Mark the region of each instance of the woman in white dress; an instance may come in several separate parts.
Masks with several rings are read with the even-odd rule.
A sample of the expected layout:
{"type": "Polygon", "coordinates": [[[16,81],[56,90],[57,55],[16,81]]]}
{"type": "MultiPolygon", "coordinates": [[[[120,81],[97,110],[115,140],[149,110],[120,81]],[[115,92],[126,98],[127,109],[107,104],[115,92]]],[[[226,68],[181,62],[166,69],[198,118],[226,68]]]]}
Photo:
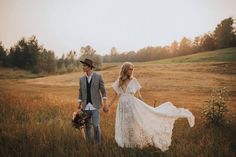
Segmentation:
{"type": "Polygon", "coordinates": [[[131,148],[136,147],[142,148],[146,146],[154,146],[159,148],[163,151],[167,150],[171,143],[172,130],[176,119],[184,117],[187,118],[190,126],[193,127],[195,122],[194,116],[192,114],[189,110],[182,108],[176,108],[171,102],[167,102],[162,104],[158,107],[154,108],[146,104],[142,99],[140,92],[141,87],[137,79],[133,77],[133,64],[129,62],[126,62],[122,65],[119,77],[113,84],[112,86],[115,92],[114,96],[108,106],[108,110],[114,102],[117,97],[119,97],[119,101],[117,107],[116,113],[115,132],[115,139],[118,145],[118,146],[131,148]],[[135,97],[136,94],[138,98],[135,97]]]}

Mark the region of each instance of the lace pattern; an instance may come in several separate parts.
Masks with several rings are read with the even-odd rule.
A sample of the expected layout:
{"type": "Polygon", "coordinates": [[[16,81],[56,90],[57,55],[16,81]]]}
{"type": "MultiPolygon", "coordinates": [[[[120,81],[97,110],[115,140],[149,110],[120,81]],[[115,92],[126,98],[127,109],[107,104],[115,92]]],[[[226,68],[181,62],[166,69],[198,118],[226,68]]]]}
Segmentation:
{"type": "Polygon", "coordinates": [[[118,80],[112,86],[113,88],[120,96],[116,112],[115,138],[117,144],[121,147],[140,147],[140,148],[151,145],[159,148],[163,151],[167,150],[171,143],[171,138],[175,120],[179,118],[187,118],[191,128],[194,124],[194,117],[190,111],[182,108],[176,108],[171,102],[167,102],[163,104],[156,108],[151,107],[142,101],[138,99],[132,95],[140,89],[141,87],[137,80],[134,77],[129,83],[125,92],[118,85],[118,80]]]}

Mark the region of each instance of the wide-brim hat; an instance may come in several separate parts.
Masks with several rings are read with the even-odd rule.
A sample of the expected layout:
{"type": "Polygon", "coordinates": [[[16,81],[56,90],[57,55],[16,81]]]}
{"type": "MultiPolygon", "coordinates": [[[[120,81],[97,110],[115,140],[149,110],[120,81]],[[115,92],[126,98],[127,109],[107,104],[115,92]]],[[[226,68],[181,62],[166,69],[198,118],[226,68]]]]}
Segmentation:
{"type": "Polygon", "coordinates": [[[80,61],[80,62],[89,66],[93,68],[95,68],[93,61],[89,59],[85,58],[84,61],[80,61]]]}

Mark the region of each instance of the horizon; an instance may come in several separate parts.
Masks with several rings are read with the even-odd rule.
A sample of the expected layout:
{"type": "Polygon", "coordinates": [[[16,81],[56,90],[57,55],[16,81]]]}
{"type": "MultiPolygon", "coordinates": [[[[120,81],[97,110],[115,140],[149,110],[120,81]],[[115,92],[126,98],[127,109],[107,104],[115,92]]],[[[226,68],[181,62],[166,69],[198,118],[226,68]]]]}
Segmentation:
{"type": "Polygon", "coordinates": [[[0,36],[0,41],[3,43],[4,47],[8,49],[19,41],[23,37],[27,38],[35,35],[40,45],[42,45],[47,49],[55,52],[55,56],[59,57],[63,54],[65,54],[72,50],[79,52],[81,47],[89,45],[95,49],[97,54],[102,55],[109,54],[112,47],[116,47],[118,52],[134,51],[136,52],[140,49],[149,46],[164,46],[169,45],[175,40],[179,42],[183,37],[194,39],[194,37],[202,35],[206,33],[214,31],[215,27],[224,19],[230,17],[236,18],[236,1],[232,0],[223,1],[219,0],[198,0],[200,1],[192,0],[187,1],[181,0],[177,2],[167,1],[153,1],[155,0],[137,2],[133,0],[127,1],[96,0],[96,1],[89,0],[69,1],[59,0],[48,1],[44,0],[35,2],[31,0],[21,0],[17,1],[11,0],[0,0],[0,16],[3,21],[1,25],[0,36]]]}

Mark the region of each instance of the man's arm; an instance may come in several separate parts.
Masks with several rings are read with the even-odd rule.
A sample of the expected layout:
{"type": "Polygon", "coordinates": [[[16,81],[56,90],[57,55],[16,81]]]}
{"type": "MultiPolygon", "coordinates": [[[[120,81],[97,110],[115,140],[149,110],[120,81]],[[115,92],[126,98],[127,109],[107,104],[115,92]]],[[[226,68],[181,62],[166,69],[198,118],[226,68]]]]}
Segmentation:
{"type": "Polygon", "coordinates": [[[107,100],[106,89],[105,88],[103,79],[101,75],[100,76],[99,83],[99,87],[101,92],[104,104],[105,106],[106,104],[106,98],[107,100]]]}

